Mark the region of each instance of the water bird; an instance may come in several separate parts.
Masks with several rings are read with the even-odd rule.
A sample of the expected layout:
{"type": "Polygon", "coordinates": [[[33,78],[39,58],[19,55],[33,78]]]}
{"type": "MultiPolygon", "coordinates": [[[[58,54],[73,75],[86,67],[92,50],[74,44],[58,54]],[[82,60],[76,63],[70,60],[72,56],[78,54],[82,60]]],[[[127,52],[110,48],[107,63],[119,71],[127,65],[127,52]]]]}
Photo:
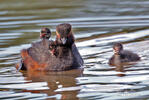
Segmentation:
{"type": "Polygon", "coordinates": [[[123,45],[120,43],[115,43],[113,46],[114,55],[109,59],[109,64],[111,65],[115,65],[113,66],[117,65],[116,66],[126,62],[127,63],[128,62],[132,62],[140,60],[140,58],[136,53],[132,53],[134,52],[128,50],[124,50],[123,45]]]}
{"type": "Polygon", "coordinates": [[[64,24],[59,24],[56,28],[56,39],[55,41],[49,40],[51,32],[46,28],[41,30],[40,35],[40,36],[42,40],[39,42],[32,43],[32,45],[31,47],[27,49],[23,49],[21,52],[21,57],[22,59],[19,65],[18,63],[16,69],[28,70],[32,69],[36,70],[45,71],[62,71],[79,68],[82,67],[84,62],[75,44],[75,40],[74,36],[72,32],[72,27],[71,25],[67,23],[62,23],[64,24]]]}

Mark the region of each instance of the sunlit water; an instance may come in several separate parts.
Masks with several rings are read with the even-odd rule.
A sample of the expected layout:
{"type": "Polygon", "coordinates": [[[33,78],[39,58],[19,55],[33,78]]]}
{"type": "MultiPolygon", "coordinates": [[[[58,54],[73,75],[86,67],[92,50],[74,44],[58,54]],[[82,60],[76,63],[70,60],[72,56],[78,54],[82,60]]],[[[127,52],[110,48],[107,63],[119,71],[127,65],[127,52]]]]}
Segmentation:
{"type": "Polygon", "coordinates": [[[137,100],[147,100],[149,97],[149,31],[149,0],[23,0],[1,0],[0,3],[0,99],[14,100],[23,99],[32,99],[39,100],[44,99],[53,100],[57,99],[70,100],[118,100],[122,99],[137,100]],[[39,40],[39,32],[42,27],[49,27],[52,31],[52,39],[55,39],[55,26],[65,22],[72,24],[77,46],[85,62],[84,66],[84,70],[74,70],[63,72],[16,72],[15,65],[20,59],[20,49],[27,48],[30,46],[31,42],[39,40]],[[125,48],[129,49],[139,54],[142,60],[132,65],[126,65],[121,68],[112,67],[108,65],[108,59],[113,55],[112,46],[114,42],[123,42],[125,48]]]}

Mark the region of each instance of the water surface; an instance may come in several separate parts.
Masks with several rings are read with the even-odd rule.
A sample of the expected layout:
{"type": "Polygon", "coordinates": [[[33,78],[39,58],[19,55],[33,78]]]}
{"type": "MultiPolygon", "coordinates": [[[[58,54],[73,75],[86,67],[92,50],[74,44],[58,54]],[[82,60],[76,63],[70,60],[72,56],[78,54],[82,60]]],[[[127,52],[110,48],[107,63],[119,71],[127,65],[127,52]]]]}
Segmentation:
{"type": "Polygon", "coordinates": [[[40,0],[2,0],[0,3],[0,69],[0,99],[6,100],[31,99],[39,100],[43,99],[54,100],[58,99],[65,100],[118,100],[122,99],[126,100],[147,100],[149,97],[149,53],[148,49],[149,33],[149,1],[147,0],[103,0],[40,0]],[[85,62],[84,66],[84,70],[74,70],[63,72],[16,72],[15,65],[20,59],[19,51],[24,48],[28,48],[33,41],[38,41],[40,29],[43,27],[49,27],[52,31],[52,39],[55,39],[55,28],[58,24],[66,22],[72,24],[77,46],[85,62]],[[112,67],[108,65],[108,60],[112,55],[112,45],[116,42],[122,42],[126,48],[139,54],[142,60],[132,65],[126,65],[120,68],[116,67],[112,67]]]}

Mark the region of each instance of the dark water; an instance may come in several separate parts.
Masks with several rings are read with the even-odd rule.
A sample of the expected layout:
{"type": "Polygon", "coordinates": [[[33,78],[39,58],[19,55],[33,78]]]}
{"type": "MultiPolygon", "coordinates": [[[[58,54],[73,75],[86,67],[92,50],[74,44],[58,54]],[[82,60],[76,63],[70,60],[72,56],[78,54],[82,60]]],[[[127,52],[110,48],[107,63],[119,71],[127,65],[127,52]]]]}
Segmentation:
{"type": "Polygon", "coordinates": [[[23,0],[1,0],[0,3],[0,99],[7,100],[22,100],[32,99],[39,100],[43,99],[52,100],[60,99],[67,100],[118,100],[122,99],[126,100],[147,100],[149,97],[149,44],[149,1],[147,0],[23,0]],[[63,72],[16,72],[15,63],[19,61],[20,58],[19,53],[21,49],[29,47],[31,42],[39,40],[39,32],[42,27],[48,27],[53,31],[52,39],[55,39],[55,26],[65,22],[72,24],[74,34],[76,38],[76,44],[85,62],[84,66],[84,70],[75,70],[63,72]],[[113,53],[112,50],[112,44],[115,42],[123,42],[125,47],[139,54],[142,60],[133,65],[127,65],[121,68],[112,67],[108,65],[108,60],[113,53]]]}

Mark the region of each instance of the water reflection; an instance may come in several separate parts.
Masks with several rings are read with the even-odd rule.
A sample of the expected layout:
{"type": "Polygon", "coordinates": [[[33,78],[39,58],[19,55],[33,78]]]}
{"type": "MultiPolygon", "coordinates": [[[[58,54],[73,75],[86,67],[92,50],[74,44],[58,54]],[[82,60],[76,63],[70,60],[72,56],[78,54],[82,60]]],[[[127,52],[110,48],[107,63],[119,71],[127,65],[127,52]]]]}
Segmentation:
{"type": "MultiPolygon", "coordinates": [[[[77,80],[74,78],[79,77],[81,77],[83,74],[83,70],[80,69],[74,70],[62,72],[42,72],[30,70],[24,73],[23,74],[24,77],[26,77],[26,80],[29,81],[31,80],[33,84],[34,83],[39,82],[40,85],[42,82],[46,82],[47,84],[46,88],[45,90],[41,88],[38,89],[38,88],[34,90],[35,89],[27,90],[21,90],[24,92],[38,93],[42,93],[46,94],[50,97],[54,96],[58,94],[61,95],[60,98],[62,100],[79,100],[78,96],[77,98],[78,92],[79,92],[81,88],[78,86],[77,85],[77,80]]],[[[55,96],[54,98],[56,98],[55,96]]]]}
{"type": "MultiPolygon", "coordinates": [[[[122,72],[122,73],[118,73],[117,76],[119,76],[119,77],[124,77],[126,75],[126,73],[128,71],[127,69],[128,69],[130,68],[133,67],[133,64],[135,66],[135,64],[137,64],[136,62],[129,62],[129,63],[120,63],[120,64],[117,64],[114,66],[115,68],[113,68],[116,72],[122,72]]],[[[129,71],[130,71],[130,70],[129,71]]]]}

